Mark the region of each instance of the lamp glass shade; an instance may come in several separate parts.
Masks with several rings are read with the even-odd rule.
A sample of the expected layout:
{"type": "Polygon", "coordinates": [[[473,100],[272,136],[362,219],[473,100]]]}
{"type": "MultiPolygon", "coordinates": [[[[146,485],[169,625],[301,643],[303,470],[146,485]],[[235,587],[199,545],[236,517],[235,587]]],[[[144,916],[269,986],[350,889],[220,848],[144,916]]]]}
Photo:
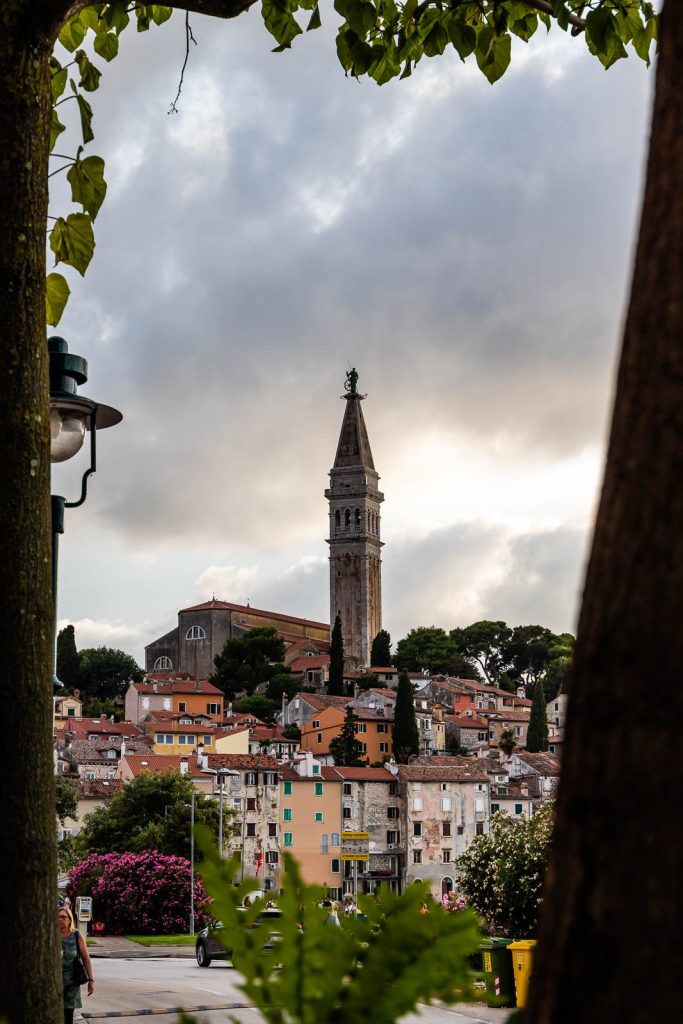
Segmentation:
{"type": "Polygon", "coordinates": [[[81,448],[84,440],[86,427],[87,409],[82,411],[69,408],[60,409],[53,406],[50,412],[51,442],[51,462],[56,463],[66,461],[73,457],[81,448]]]}

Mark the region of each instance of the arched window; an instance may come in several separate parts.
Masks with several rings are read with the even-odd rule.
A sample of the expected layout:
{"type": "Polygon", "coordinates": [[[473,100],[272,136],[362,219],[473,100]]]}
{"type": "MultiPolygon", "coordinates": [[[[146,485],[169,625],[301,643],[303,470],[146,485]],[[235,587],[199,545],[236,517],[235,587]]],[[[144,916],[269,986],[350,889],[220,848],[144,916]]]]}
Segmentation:
{"type": "Polygon", "coordinates": [[[355,524],[357,529],[359,529],[361,525],[361,510],[357,507],[355,510],[355,524]]]}
{"type": "Polygon", "coordinates": [[[446,896],[453,891],[453,881],[451,877],[447,876],[442,878],[441,885],[441,891],[442,897],[446,896]]]}
{"type": "Polygon", "coordinates": [[[170,670],[173,668],[171,659],[166,656],[163,656],[156,659],[154,663],[153,670],[156,671],[170,670]]]}
{"type": "Polygon", "coordinates": [[[206,639],[206,633],[204,629],[200,626],[194,625],[187,630],[186,636],[186,640],[191,640],[206,639]]]}
{"type": "Polygon", "coordinates": [[[336,509],[335,514],[335,533],[339,533],[341,526],[341,522],[340,511],[336,509]]]}
{"type": "Polygon", "coordinates": [[[350,526],[351,514],[350,509],[346,508],[344,514],[345,530],[349,530],[350,526]]]}
{"type": "Polygon", "coordinates": [[[371,532],[371,514],[369,510],[367,513],[367,528],[368,532],[371,532]]]}

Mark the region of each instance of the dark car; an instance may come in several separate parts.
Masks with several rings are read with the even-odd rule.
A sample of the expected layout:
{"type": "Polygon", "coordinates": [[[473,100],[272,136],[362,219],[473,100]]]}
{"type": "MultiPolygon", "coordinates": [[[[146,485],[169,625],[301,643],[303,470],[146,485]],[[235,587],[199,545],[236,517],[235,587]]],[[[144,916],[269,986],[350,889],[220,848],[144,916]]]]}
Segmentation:
{"type": "MultiPolygon", "coordinates": [[[[197,934],[195,952],[197,963],[200,967],[208,967],[214,959],[231,959],[232,952],[229,947],[228,937],[221,922],[216,922],[215,924],[205,928],[197,934]]],[[[273,922],[282,916],[280,908],[265,908],[250,927],[260,927],[267,926],[270,931],[269,938],[263,949],[271,949],[273,943],[279,941],[280,936],[277,931],[272,930],[273,922]]]]}

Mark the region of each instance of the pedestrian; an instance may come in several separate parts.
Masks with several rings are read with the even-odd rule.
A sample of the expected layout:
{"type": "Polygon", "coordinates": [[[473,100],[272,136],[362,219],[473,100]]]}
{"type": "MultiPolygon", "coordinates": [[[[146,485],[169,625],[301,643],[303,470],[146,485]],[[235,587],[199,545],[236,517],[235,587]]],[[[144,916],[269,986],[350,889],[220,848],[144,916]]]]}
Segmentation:
{"type": "Polygon", "coordinates": [[[64,1024],[73,1024],[74,1010],[82,1007],[80,985],[75,977],[75,970],[77,958],[79,953],[88,975],[88,996],[93,995],[94,983],[92,962],[84,938],[76,928],[72,914],[65,906],[58,909],[58,920],[61,943],[64,1016],[64,1024]]]}

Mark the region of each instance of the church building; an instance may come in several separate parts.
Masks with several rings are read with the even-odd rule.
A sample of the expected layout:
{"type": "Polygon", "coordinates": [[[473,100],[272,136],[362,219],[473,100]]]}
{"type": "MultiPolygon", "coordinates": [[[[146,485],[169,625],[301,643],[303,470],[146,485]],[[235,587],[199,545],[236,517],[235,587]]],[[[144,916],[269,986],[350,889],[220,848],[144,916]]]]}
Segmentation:
{"type": "Polygon", "coordinates": [[[324,492],[329,504],[330,585],[330,624],[338,614],[341,621],[346,668],[362,668],[369,666],[372,642],[382,627],[381,604],[381,525],[380,506],[385,496],[378,490],[379,476],[375,469],[361,404],[365,396],[357,392],[358,373],[353,369],[347,374],[344,415],[334,465],[330,472],[330,487],[324,492]]]}

